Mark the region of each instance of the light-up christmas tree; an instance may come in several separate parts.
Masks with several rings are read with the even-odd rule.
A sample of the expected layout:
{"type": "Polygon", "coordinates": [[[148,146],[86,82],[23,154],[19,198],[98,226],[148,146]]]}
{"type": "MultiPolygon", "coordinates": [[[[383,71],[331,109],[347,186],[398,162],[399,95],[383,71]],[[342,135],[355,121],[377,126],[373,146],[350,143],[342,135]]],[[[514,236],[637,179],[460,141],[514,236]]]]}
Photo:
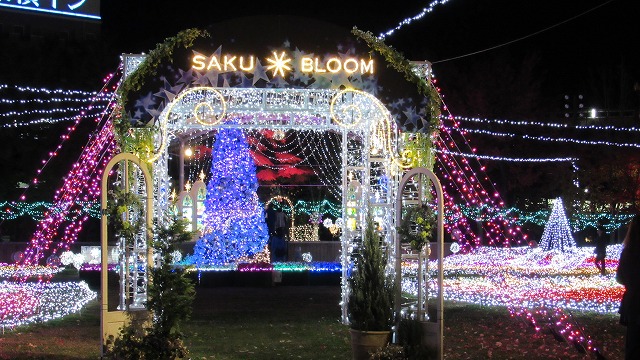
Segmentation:
{"type": "Polygon", "coordinates": [[[249,146],[241,129],[220,129],[212,149],[211,179],[207,185],[207,196],[204,203],[205,207],[204,220],[204,234],[197,242],[194,248],[194,259],[197,265],[226,265],[236,262],[240,259],[251,259],[264,250],[268,242],[268,230],[264,217],[263,208],[258,200],[257,193],[258,184],[256,174],[256,167],[249,151],[249,146]]]}
{"type": "Polygon", "coordinates": [[[554,202],[554,205],[547,224],[545,227],[542,237],[540,241],[540,245],[543,250],[559,250],[563,252],[576,248],[576,243],[572,235],[570,226],[568,222],[565,214],[563,202],[561,198],[557,198],[554,202]]]}

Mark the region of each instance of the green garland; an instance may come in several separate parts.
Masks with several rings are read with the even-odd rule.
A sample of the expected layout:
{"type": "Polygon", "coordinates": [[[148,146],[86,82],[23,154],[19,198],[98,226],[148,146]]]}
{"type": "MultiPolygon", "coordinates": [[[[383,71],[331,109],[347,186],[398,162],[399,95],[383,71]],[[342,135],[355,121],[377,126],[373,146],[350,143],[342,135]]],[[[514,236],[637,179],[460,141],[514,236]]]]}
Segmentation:
{"type": "Polygon", "coordinates": [[[148,53],[143,61],[136,70],[122,82],[118,89],[118,102],[115,116],[117,120],[115,124],[116,130],[121,141],[126,136],[130,127],[130,120],[124,111],[128,97],[132,91],[137,91],[141,89],[147,79],[156,74],[156,70],[162,61],[167,59],[172,61],[172,56],[176,48],[180,47],[187,48],[191,47],[197,38],[202,37],[209,36],[208,32],[195,28],[180,31],[176,36],[167,38],[163,43],[157,44],[155,48],[148,53]]]}
{"type": "Polygon", "coordinates": [[[401,237],[401,242],[406,243],[410,243],[412,248],[419,251],[434,238],[436,229],[436,216],[434,211],[427,205],[422,205],[420,206],[414,206],[407,209],[399,227],[397,229],[398,233],[401,237]]]}
{"type": "Polygon", "coordinates": [[[439,127],[439,122],[441,102],[437,90],[414,72],[411,64],[402,54],[386,44],[381,40],[376,37],[370,32],[365,32],[353,27],[352,34],[365,41],[370,48],[384,57],[388,65],[404,75],[406,80],[415,84],[419,93],[429,99],[429,111],[430,117],[429,121],[430,127],[428,133],[436,132],[439,127]]]}
{"type": "Polygon", "coordinates": [[[121,189],[110,191],[110,198],[108,199],[107,210],[108,222],[116,237],[123,237],[128,244],[133,243],[135,237],[142,229],[145,223],[145,209],[142,201],[138,195],[121,189]]]}
{"type": "Polygon", "coordinates": [[[433,166],[435,161],[435,153],[431,151],[433,143],[430,135],[422,133],[404,133],[403,135],[404,147],[404,151],[407,153],[405,157],[411,161],[409,165],[411,168],[424,167],[433,170],[433,166]]]}

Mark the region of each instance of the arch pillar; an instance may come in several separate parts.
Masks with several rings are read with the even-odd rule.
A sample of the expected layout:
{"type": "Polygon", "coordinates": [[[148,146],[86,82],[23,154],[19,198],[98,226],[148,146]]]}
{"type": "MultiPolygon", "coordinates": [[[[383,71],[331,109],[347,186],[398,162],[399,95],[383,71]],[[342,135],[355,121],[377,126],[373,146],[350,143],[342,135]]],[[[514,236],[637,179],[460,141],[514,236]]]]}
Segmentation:
{"type": "Polygon", "coordinates": [[[151,279],[148,278],[148,268],[153,266],[153,258],[152,249],[149,245],[153,237],[151,227],[153,216],[153,182],[146,163],[136,156],[129,153],[120,153],[113,157],[107,164],[102,175],[101,184],[101,318],[101,354],[104,355],[106,341],[112,336],[117,338],[120,328],[127,324],[126,310],[145,310],[137,300],[136,295],[143,295],[146,299],[146,289],[151,279]],[[132,280],[130,275],[128,259],[131,251],[125,246],[124,264],[120,263],[121,268],[126,267],[124,271],[125,279],[121,279],[120,293],[121,305],[116,311],[109,311],[108,304],[109,295],[108,278],[108,228],[107,209],[108,179],[113,168],[121,162],[123,167],[119,169],[120,173],[124,174],[121,178],[123,188],[128,190],[131,186],[129,176],[131,164],[141,171],[144,184],[145,195],[142,200],[145,204],[145,219],[142,234],[137,235],[143,239],[136,239],[136,243],[145,244],[145,248],[134,249],[140,254],[144,253],[147,267],[142,270],[138,269],[137,263],[132,264],[134,275],[132,280]],[[144,293],[137,292],[134,296],[134,304],[127,304],[126,301],[129,297],[129,282],[135,282],[135,286],[138,287],[138,281],[142,282],[144,293]]]}
{"type": "MultiPolygon", "coordinates": [[[[423,167],[419,167],[408,171],[402,178],[399,184],[396,200],[395,208],[396,224],[400,224],[402,216],[402,191],[409,181],[415,176],[419,176],[419,182],[421,183],[424,177],[431,181],[436,192],[437,198],[437,235],[438,275],[437,284],[438,282],[437,308],[435,322],[429,321],[424,321],[426,316],[425,312],[426,308],[426,293],[423,294],[422,274],[418,273],[418,291],[417,320],[421,321],[424,329],[432,339],[431,344],[435,343],[439,360],[443,359],[443,309],[444,305],[443,296],[443,268],[444,246],[443,215],[443,203],[444,199],[442,187],[439,180],[431,170],[423,167]]],[[[396,234],[394,243],[395,253],[396,292],[395,301],[395,312],[398,319],[401,312],[401,270],[402,256],[399,236],[396,234]]],[[[427,269],[420,268],[419,271],[427,271],[427,269]]],[[[418,201],[422,201],[421,195],[418,201]]],[[[419,189],[423,188],[420,183],[419,189]]]]}

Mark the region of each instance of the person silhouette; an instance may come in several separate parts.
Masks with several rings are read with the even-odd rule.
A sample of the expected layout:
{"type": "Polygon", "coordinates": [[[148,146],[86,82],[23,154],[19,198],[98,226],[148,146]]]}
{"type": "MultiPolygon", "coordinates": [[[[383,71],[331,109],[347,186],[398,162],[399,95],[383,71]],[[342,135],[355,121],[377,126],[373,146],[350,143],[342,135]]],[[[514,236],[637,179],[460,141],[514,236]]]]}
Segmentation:
{"type": "Polygon", "coordinates": [[[625,344],[625,360],[635,360],[640,359],[640,214],[636,214],[633,218],[629,225],[627,233],[623,242],[623,247],[616,272],[616,280],[626,288],[622,298],[619,311],[620,315],[620,323],[626,327],[625,344]]]}
{"type": "Polygon", "coordinates": [[[597,229],[597,234],[595,240],[595,265],[602,275],[606,275],[606,248],[608,244],[608,235],[604,231],[604,227],[600,224],[597,229]]]}

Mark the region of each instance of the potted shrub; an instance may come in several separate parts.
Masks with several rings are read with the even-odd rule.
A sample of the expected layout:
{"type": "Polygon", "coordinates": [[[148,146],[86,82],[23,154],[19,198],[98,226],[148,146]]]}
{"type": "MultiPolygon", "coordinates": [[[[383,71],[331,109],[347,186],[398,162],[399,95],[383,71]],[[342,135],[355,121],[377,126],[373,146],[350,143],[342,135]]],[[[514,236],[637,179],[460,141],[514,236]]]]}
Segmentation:
{"type": "Polygon", "coordinates": [[[355,264],[348,281],[350,287],[349,300],[347,308],[350,325],[352,344],[353,358],[357,360],[370,358],[370,354],[388,343],[394,316],[394,303],[395,288],[393,276],[387,273],[387,259],[381,244],[381,237],[370,214],[362,241],[362,245],[355,257],[355,264]]]}

